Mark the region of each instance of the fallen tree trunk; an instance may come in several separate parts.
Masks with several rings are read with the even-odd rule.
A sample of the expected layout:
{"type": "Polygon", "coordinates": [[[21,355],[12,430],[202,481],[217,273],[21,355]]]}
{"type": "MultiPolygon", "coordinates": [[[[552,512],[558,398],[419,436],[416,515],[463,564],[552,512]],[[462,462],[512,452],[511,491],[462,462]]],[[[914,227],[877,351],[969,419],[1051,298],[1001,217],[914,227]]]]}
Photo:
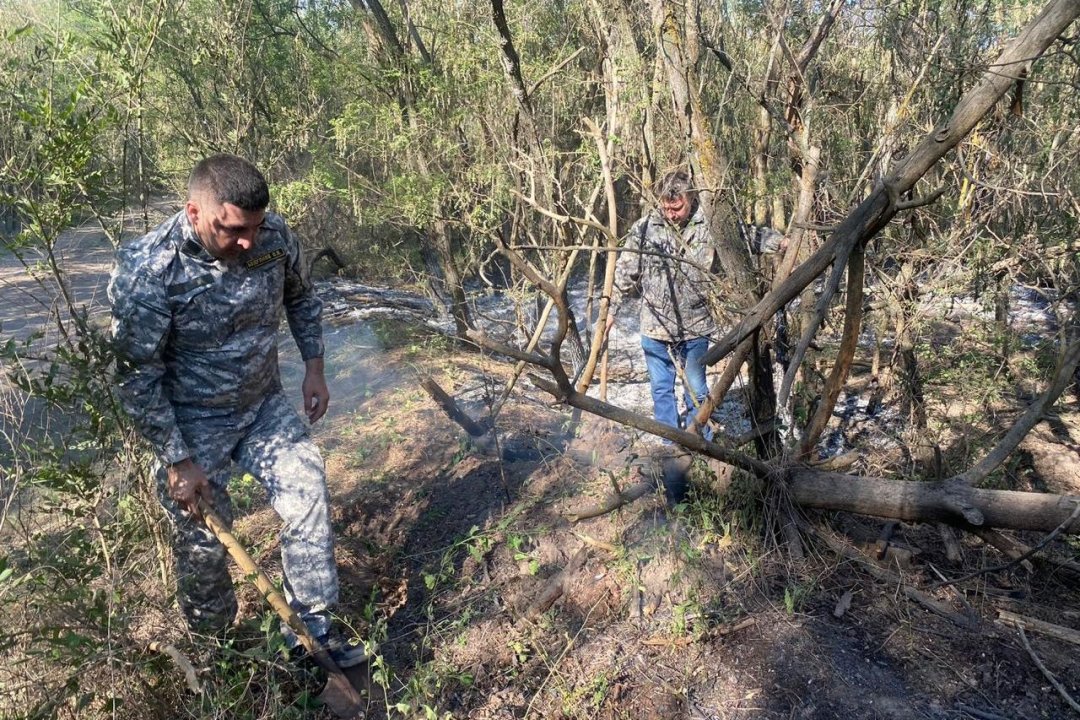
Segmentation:
{"type": "MultiPolygon", "coordinates": [[[[978,489],[956,478],[933,482],[893,480],[825,472],[804,466],[773,466],[683,430],[665,425],[645,416],[608,404],[571,390],[567,392],[551,381],[530,374],[533,383],[568,405],[671,440],[689,449],[725,462],[773,482],[784,478],[794,502],[804,507],[847,511],[871,516],[915,522],[945,522],[962,528],[985,527],[1050,531],[1069,520],[1080,496],[978,489]]],[[[1068,523],[1062,532],[1066,534],[1080,534],[1080,518],[1068,523]]]]}
{"type": "MultiPolygon", "coordinates": [[[[790,468],[788,475],[792,500],[804,507],[838,510],[912,522],[944,522],[963,527],[967,524],[956,508],[958,498],[981,512],[985,527],[1051,531],[1069,519],[1080,500],[1080,496],[966,488],[954,482],[920,482],[863,477],[822,472],[807,468],[790,468]]],[[[1069,534],[1080,534],[1080,519],[1076,519],[1062,531],[1069,534]]]]}
{"type": "Polygon", "coordinates": [[[450,419],[456,422],[472,437],[477,438],[482,436],[488,431],[484,426],[474,421],[460,409],[452,397],[443,390],[433,378],[424,376],[421,380],[421,385],[436,403],[440,406],[450,419]]]}
{"type": "MultiPolygon", "coordinates": [[[[703,357],[703,362],[711,366],[726,356],[832,265],[834,277],[842,271],[856,243],[864,243],[883,229],[898,211],[910,206],[899,200],[950,150],[958,144],[1019,78],[1026,76],[1032,65],[1080,14],[1080,5],[1074,0],[1053,0],[1011,41],[1005,45],[997,59],[976,84],[965,92],[955,107],[951,117],[939,123],[889,175],[881,180],[865,200],[844,218],[826,242],[809,258],[795,269],[789,277],[746,312],[742,320],[713,346],[703,357]]],[[[800,364],[805,347],[823,319],[826,304],[820,302],[813,322],[804,335],[794,356],[793,365],[800,364]]]]}

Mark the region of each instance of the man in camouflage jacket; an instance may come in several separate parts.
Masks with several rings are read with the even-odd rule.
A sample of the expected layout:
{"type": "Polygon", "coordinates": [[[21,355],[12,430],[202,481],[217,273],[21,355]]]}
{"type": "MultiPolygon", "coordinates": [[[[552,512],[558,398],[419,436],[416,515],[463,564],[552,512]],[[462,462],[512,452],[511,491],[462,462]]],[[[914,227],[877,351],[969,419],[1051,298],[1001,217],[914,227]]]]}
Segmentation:
{"type": "MultiPolygon", "coordinates": [[[[715,284],[716,249],[710,228],[686,172],[679,170],[668,173],[660,182],[658,195],[660,207],[639,220],[629,232],[617,260],[614,292],[607,327],[613,324],[618,305],[626,294],[639,292],[641,297],[640,324],[641,343],[650,380],[655,420],[674,427],[684,427],[707,394],[706,369],[702,360],[715,329],[709,301],[709,291],[715,284]],[[681,370],[684,387],[684,411],[680,414],[675,391],[676,375],[681,370]]],[[[783,235],[771,228],[750,228],[748,240],[754,252],[775,252],[782,247],[783,235]]],[[[702,431],[705,439],[711,439],[712,431],[706,426],[702,431]]]]}
{"type": "Polygon", "coordinates": [[[283,311],[306,368],[302,391],[307,419],[314,423],[326,412],[329,396],[324,376],[320,302],[311,285],[298,241],[280,216],[266,211],[270,196],[265,179],[255,166],[236,156],[216,155],[200,162],[192,171],[185,208],[146,235],[121,248],[109,286],[120,398],[142,436],[152,445],[160,464],[157,473],[160,500],[172,521],[179,603],[192,629],[219,632],[232,623],[238,609],[223,548],[198,516],[198,499],[203,498],[231,525],[232,509],[227,487],[234,463],[260,480],[283,523],[281,542],[285,598],[343,666],[362,662],[364,653],[331,632],[330,611],[339,596],[323,461],[304,424],[284,395],[277,362],[277,333],[283,311]]]}

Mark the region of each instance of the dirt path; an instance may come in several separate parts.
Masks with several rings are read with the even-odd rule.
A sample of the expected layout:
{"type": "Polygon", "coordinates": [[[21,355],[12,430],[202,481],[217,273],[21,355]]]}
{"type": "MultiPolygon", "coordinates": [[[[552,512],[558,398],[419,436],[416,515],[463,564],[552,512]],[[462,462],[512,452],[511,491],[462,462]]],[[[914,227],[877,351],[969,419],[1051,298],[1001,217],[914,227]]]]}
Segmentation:
{"type": "MultiPolygon", "coordinates": [[[[0,328],[3,337],[23,341],[35,332],[46,332],[46,342],[55,331],[57,313],[67,314],[60,301],[61,293],[56,279],[46,267],[47,258],[40,252],[28,250],[22,260],[10,252],[0,250],[0,328]]],[[[63,272],[75,307],[88,309],[92,318],[99,319],[107,307],[105,289],[113,258],[113,248],[99,228],[88,224],[63,234],[55,246],[56,262],[63,272]]]]}

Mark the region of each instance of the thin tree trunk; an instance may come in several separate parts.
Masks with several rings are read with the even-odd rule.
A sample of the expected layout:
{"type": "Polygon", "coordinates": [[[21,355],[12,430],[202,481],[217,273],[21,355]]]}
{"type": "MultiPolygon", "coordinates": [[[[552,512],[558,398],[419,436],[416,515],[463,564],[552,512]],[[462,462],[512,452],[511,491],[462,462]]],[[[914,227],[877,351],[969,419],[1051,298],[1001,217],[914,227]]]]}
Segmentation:
{"type": "Polygon", "coordinates": [[[820,403],[807,429],[799,454],[802,459],[807,458],[824,430],[849,373],[857,346],[861,328],[864,273],[864,255],[861,247],[856,247],[851,256],[848,269],[847,301],[845,315],[845,326],[834,366],[823,391],[820,403]]]}

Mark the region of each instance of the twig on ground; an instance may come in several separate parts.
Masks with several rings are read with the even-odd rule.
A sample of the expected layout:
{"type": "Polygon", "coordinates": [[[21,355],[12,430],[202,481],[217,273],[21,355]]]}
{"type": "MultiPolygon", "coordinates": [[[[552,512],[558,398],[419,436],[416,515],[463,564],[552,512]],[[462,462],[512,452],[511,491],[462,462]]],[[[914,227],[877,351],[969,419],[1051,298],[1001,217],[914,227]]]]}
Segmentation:
{"type": "Polygon", "coordinates": [[[1080,632],[1069,628],[1015,613],[1003,609],[999,611],[997,620],[999,624],[1019,628],[1026,628],[1055,638],[1059,640],[1080,646],[1080,632]]]}
{"type": "Polygon", "coordinates": [[[736,622],[709,628],[698,634],[675,637],[656,636],[643,640],[642,644],[649,646],[669,646],[673,647],[684,646],[728,635],[756,625],[757,617],[749,617],[736,622]]]}
{"type": "Polygon", "coordinates": [[[1044,664],[1035,652],[1028,640],[1022,626],[1018,626],[1017,629],[1019,636],[1025,648],[1036,665],[1043,674],[1059,694],[1074,711],[1080,714],[1080,705],[1069,694],[1057,679],[1044,664]]]}
{"type": "Polygon", "coordinates": [[[532,604],[526,610],[525,617],[530,620],[535,619],[549,608],[564,592],[567,579],[583,566],[588,555],[588,546],[584,545],[580,548],[563,569],[551,577],[532,604]]]}
{"type": "Polygon", "coordinates": [[[1011,720],[1006,716],[995,713],[978,709],[958,702],[955,707],[962,712],[968,714],[981,720],[1011,720]]]}
{"type": "Polygon", "coordinates": [[[550,667],[547,675],[531,699],[525,711],[524,718],[529,718],[534,704],[556,671],[562,660],[573,647],[577,639],[580,635],[588,627],[588,622],[592,613],[604,598],[605,594],[601,594],[590,608],[581,625],[573,637],[568,640],[566,645],[550,667]]]}
{"type": "Polygon", "coordinates": [[[1077,503],[1071,515],[1049,533],[1037,544],[1007,563],[974,571],[954,580],[943,580],[935,584],[931,587],[956,584],[980,575],[1002,571],[1026,560],[1043,548],[1057,536],[1071,526],[1073,522],[1080,516],[1080,503],[1077,503]]]}
{"type": "Polygon", "coordinates": [[[574,533],[574,535],[588,546],[601,549],[611,554],[616,555],[620,554],[620,549],[616,546],[610,543],[599,540],[583,533],[574,533]]]}
{"type": "Polygon", "coordinates": [[[599,516],[615,510],[623,506],[631,503],[648,493],[656,487],[657,483],[652,480],[644,480],[633,485],[620,493],[610,495],[599,504],[566,513],[565,516],[570,522],[575,523],[581,520],[599,516]]]}
{"type": "Polygon", "coordinates": [[[190,692],[194,694],[202,694],[202,689],[193,666],[190,661],[171,644],[155,641],[149,642],[148,649],[152,652],[159,652],[169,657],[173,662],[182,672],[184,676],[185,682],[190,692]]]}
{"type": "Polygon", "coordinates": [[[961,628],[972,629],[977,621],[969,616],[958,613],[934,598],[903,581],[901,577],[870,562],[855,550],[823,528],[812,528],[809,523],[801,522],[804,532],[809,532],[819,537],[836,553],[858,563],[874,577],[898,586],[904,595],[922,605],[927,609],[949,620],[961,628]]]}
{"type": "MultiPolygon", "coordinates": [[[[955,586],[950,586],[959,601],[966,609],[969,615],[975,616],[976,612],[966,598],[963,593],[958,590],[955,586]]],[[[927,564],[933,572],[942,580],[946,579],[945,575],[935,566],[931,563],[927,564]]]]}

